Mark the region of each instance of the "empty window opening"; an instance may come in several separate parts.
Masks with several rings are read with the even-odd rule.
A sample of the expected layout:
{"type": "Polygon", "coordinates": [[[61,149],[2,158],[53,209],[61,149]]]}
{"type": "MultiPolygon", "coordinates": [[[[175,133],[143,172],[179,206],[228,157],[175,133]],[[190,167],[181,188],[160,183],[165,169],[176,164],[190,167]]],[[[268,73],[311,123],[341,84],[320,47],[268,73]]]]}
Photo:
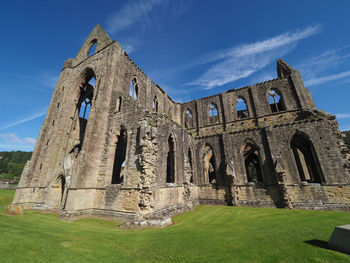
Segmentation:
{"type": "Polygon", "coordinates": [[[275,90],[271,89],[269,92],[269,97],[268,102],[269,100],[270,109],[272,113],[283,111],[285,110],[285,109],[282,98],[275,90]]]}
{"type": "Polygon", "coordinates": [[[91,41],[89,50],[88,55],[88,57],[92,56],[94,53],[95,55],[97,43],[97,40],[95,39],[91,41]]]}
{"type": "Polygon", "coordinates": [[[116,106],[116,112],[120,112],[121,111],[122,97],[121,96],[117,99],[116,106]]]}
{"type": "Polygon", "coordinates": [[[58,109],[60,107],[60,103],[58,103],[57,106],[58,109]]]}
{"type": "Polygon", "coordinates": [[[293,137],[291,141],[291,148],[293,152],[295,160],[298,170],[301,181],[306,181],[312,183],[322,183],[322,177],[320,165],[318,160],[316,154],[314,147],[310,140],[305,136],[301,134],[297,133],[293,137]]]}
{"type": "Polygon", "coordinates": [[[246,173],[248,182],[252,182],[256,183],[263,182],[262,172],[261,168],[259,152],[256,146],[252,144],[247,144],[245,148],[244,147],[243,157],[244,155],[246,173]]]}
{"type": "Polygon", "coordinates": [[[130,96],[136,100],[137,100],[138,96],[138,86],[137,79],[135,78],[133,78],[130,84],[130,96]]]}
{"type": "Polygon", "coordinates": [[[125,128],[121,126],[120,133],[117,137],[117,138],[114,161],[112,177],[112,184],[119,184],[123,183],[124,177],[124,173],[126,157],[127,141],[127,132],[125,128]]]}
{"type": "Polygon", "coordinates": [[[184,120],[185,126],[186,128],[190,128],[193,127],[193,118],[192,113],[190,109],[187,109],[185,113],[185,117],[184,120]]]}
{"type": "Polygon", "coordinates": [[[48,146],[49,142],[49,140],[47,140],[46,146],[48,146]]]}
{"type": "Polygon", "coordinates": [[[154,112],[158,112],[158,100],[156,95],[155,94],[153,101],[153,110],[154,112]]]}
{"type": "Polygon", "coordinates": [[[249,116],[248,110],[247,107],[246,102],[243,98],[239,98],[237,99],[236,108],[237,118],[240,119],[248,118],[249,116]]]}
{"type": "Polygon", "coordinates": [[[209,108],[209,117],[213,117],[218,115],[218,114],[217,106],[216,105],[212,103],[209,108]]]}
{"type": "Polygon", "coordinates": [[[214,184],[216,183],[215,160],[214,152],[210,145],[206,145],[203,152],[203,163],[204,181],[205,183],[209,183],[214,184]]]}
{"type": "Polygon", "coordinates": [[[193,183],[193,169],[192,154],[190,147],[188,150],[188,159],[190,167],[190,175],[191,173],[190,179],[190,183],[193,183]]]}
{"type": "Polygon", "coordinates": [[[39,169],[40,171],[42,168],[42,164],[41,162],[39,169]]]}
{"type": "Polygon", "coordinates": [[[52,126],[54,126],[55,122],[55,120],[52,121],[52,126]]]}
{"type": "Polygon", "coordinates": [[[166,183],[174,183],[175,181],[175,151],[174,146],[175,148],[173,136],[171,134],[168,138],[168,144],[167,163],[167,172],[166,183]]]}
{"type": "Polygon", "coordinates": [[[216,104],[212,103],[209,107],[209,117],[210,123],[214,123],[218,121],[218,110],[216,104]]]}
{"type": "Polygon", "coordinates": [[[85,76],[85,80],[80,86],[80,95],[77,106],[78,111],[79,127],[79,134],[80,144],[82,145],[88,120],[92,106],[92,102],[94,90],[94,86],[96,85],[96,81],[95,76],[92,70],[88,69],[85,76]]]}
{"type": "Polygon", "coordinates": [[[79,112],[79,118],[81,118],[87,120],[88,120],[89,112],[90,114],[91,105],[91,101],[89,97],[86,97],[81,103],[80,109],[79,112]]]}

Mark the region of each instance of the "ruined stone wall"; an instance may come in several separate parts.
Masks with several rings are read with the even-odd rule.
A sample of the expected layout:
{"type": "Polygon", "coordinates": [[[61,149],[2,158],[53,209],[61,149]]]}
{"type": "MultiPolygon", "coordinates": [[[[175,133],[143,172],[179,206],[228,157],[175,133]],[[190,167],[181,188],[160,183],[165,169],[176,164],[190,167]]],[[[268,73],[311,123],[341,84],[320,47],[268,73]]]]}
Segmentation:
{"type": "Polygon", "coordinates": [[[62,215],[68,217],[89,214],[117,216],[130,219],[147,218],[169,215],[189,210],[199,203],[250,206],[328,209],[348,209],[350,205],[349,189],[350,179],[350,155],[343,142],[334,116],[317,110],[310,93],[304,86],[299,73],[280,59],[277,63],[277,79],[238,89],[229,90],[220,94],[181,104],[175,102],[136,65],[117,42],[110,39],[100,26],[96,26],[75,58],[66,60],[61,73],[31,159],[25,166],[13,203],[29,208],[61,209],[62,215]],[[296,134],[302,136],[311,147],[322,178],[318,183],[302,180],[292,147],[292,140],[296,134]],[[122,133],[126,133],[125,163],[121,168],[119,182],[112,181],[118,142],[122,133]],[[254,162],[261,167],[261,179],[258,183],[248,179],[246,159],[249,148],[255,157],[254,162]],[[91,109],[87,120],[82,120],[78,117],[82,93],[91,90],[91,109]],[[281,98],[282,103],[274,107],[269,104],[269,93],[273,89],[281,98]],[[243,115],[235,109],[238,98],[245,100],[247,108],[243,115]],[[174,155],[174,180],[168,181],[167,177],[172,164],[167,157],[174,155]],[[87,81],[93,77],[97,78],[93,88],[87,81]],[[210,117],[211,105],[215,105],[216,115],[210,117]],[[96,44],[96,52],[89,56],[90,47],[96,44]]]}
{"type": "MultiPolygon", "coordinates": [[[[309,109],[314,110],[315,108],[311,95],[304,86],[298,72],[294,70],[291,76],[284,76],[280,78],[237,89],[233,89],[219,94],[193,101],[187,102],[181,105],[182,124],[185,126],[185,119],[186,111],[191,110],[193,117],[189,130],[200,136],[219,133],[228,130],[236,130],[264,126],[266,121],[266,116],[275,115],[280,115],[275,118],[282,118],[287,117],[279,113],[272,113],[269,103],[269,90],[276,90],[282,99],[284,107],[283,112],[292,112],[309,109]],[[239,97],[245,100],[248,116],[245,118],[238,118],[236,108],[236,104],[239,97]],[[214,118],[209,118],[209,108],[211,104],[217,105],[218,115],[214,118]],[[305,101],[302,105],[300,95],[305,101]]],[[[288,120],[293,122],[293,119],[288,120]]]]}

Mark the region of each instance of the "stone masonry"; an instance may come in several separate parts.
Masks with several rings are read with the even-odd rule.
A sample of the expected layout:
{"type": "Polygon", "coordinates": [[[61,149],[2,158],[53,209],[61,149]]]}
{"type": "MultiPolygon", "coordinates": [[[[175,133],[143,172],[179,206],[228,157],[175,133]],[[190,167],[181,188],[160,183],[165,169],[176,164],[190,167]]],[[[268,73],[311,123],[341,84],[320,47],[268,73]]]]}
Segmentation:
{"type": "Polygon", "coordinates": [[[98,24],[92,31],[76,57],[65,62],[62,70],[32,156],[24,170],[12,204],[27,209],[46,209],[60,211],[62,218],[73,218],[85,215],[98,215],[119,217],[130,220],[143,220],[168,216],[190,210],[198,204],[219,204],[223,205],[345,210],[350,210],[350,170],[349,153],[344,145],[335,117],[317,109],[310,93],[305,87],[298,71],[294,69],[282,60],[277,61],[278,78],[254,85],[226,91],[216,95],[184,103],[176,103],[133,62],[117,41],[112,41],[98,24]]]}

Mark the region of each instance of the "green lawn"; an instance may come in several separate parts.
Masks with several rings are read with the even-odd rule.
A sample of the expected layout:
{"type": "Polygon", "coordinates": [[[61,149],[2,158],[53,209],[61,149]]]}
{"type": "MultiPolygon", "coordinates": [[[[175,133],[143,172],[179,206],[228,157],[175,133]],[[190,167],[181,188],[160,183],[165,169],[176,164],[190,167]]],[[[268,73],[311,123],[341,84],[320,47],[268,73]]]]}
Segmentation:
{"type": "Polygon", "coordinates": [[[161,229],[127,230],[118,230],[118,222],[95,219],[85,219],[73,222],[66,222],[59,220],[57,214],[28,211],[22,216],[11,216],[4,213],[7,205],[11,202],[14,192],[10,190],[0,190],[0,262],[294,262],[350,262],[350,256],[313,245],[307,242],[322,244],[328,240],[335,225],[350,224],[350,213],[256,208],[242,208],[218,206],[199,206],[196,211],[183,214],[172,219],[176,223],[169,227],[161,229]]]}

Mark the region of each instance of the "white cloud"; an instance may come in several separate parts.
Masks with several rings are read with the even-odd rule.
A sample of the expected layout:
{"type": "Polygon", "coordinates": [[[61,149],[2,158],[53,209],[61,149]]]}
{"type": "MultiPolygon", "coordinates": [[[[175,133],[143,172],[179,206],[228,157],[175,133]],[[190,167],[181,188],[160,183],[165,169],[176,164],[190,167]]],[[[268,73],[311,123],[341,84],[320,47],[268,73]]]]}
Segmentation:
{"type": "Polygon", "coordinates": [[[344,72],[336,74],[325,76],[323,77],[313,78],[305,81],[305,85],[308,86],[318,85],[321,84],[332,81],[342,79],[348,77],[350,77],[350,71],[345,71],[347,72],[344,72]]]}
{"type": "MultiPolygon", "coordinates": [[[[21,138],[16,135],[17,134],[9,133],[2,133],[4,134],[0,134],[0,145],[4,146],[5,145],[10,146],[10,148],[30,147],[32,147],[35,145],[36,141],[36,139],[29,137],[21,138]]],[[[9,147],[5,147],[3,148],[7,148],[9,147]]]]}
{"type": "Polygon", "coordinates": [[[32,88],[32,89],[40,91],[44,91],[49,90],[46,88],[54,89],[58,81],[58,77],[56,74],[49,72],[43,72],[45,71],[35,74],[31,75],[17,74],[16,77],[23,79],[30,82],[31,83],[35,82],[35,86],[41,86],[38,88],[39,87],[32,88]]]}
{"type": "Polygon", "coordinates": [[[220,86],[248,76],[261,69],[273,61],[279,58],[294,48],[299,41],[316,34],[320,31],[320,26],[314,25],[295,32],[288,32],[269,39],[248,44],[244,44],[220,51],[207,55],[187,66],[190,67],[202,64],[218,61],[196,80],[186,85],[197,85],[206,87],[206,89],[210,89],[216,86],[220,86]]]}
{"type": "Polygon", "coordinates": [[[35,119],[45,115],[46,113],[46,109],[45,111],[41,111],[43,112],[33,114],[23,119],[16,121],[13,122],[8,124],[1,127],[0,126],[0,130],[2,130],[16,126],[23,123],[28,122],[35,119]]]}
{"type": "Polygon", "coordinates": [[[339,113],[341,114],[336,114],[337,119],[339,119],[350,118],[350,113],[339,113]]]}
{"type": "Polygon", "coordinates": [[[263,73],[262,73],[255,77],[251,79],[249,83],[255,84],[258,83],[263,82],[277,78],[277,74],[274,72],[265,72],[263,73]]]}
{"type": "Polygon", "coordinates": [[[346,62],[346,59],[350,59],[350,53],[349,51],[350,45],[346,45],[339,48],[331,49],[326,51],[321,54],[307,59],[303,58],[302,62],[295,67],[302,73],[304,79],[313,79],[320,75],[323,72],[328,69],[335,68],[340,65],[340,63],[346,62]]]}
{"type": "Polygon", "coordinates": [[[143,25],[146,24],[150,24],[149,13],[158,6],[166,5],[170,0],[149,0],[145,1],[142,0],[130,1],[125,4],[120,10],[107,19],[107,24],[106,28],[111,34],[124,30],[138,22],[142,21],[143,25]]]}
{"type": "Polygon", "coordinates": [[[131,54],[134,50],[133,46],[129,44],[125,44],[124,43],[123,48],[128,54],[131,54]]]}
{"type": "Polygon", "coordinates": [[[58,76],[55,74],[50,73],[46,72],[42,72],[36,76],[36,78],[40,85],[46,87],[54,89],[58,81],[58,76]]]}

